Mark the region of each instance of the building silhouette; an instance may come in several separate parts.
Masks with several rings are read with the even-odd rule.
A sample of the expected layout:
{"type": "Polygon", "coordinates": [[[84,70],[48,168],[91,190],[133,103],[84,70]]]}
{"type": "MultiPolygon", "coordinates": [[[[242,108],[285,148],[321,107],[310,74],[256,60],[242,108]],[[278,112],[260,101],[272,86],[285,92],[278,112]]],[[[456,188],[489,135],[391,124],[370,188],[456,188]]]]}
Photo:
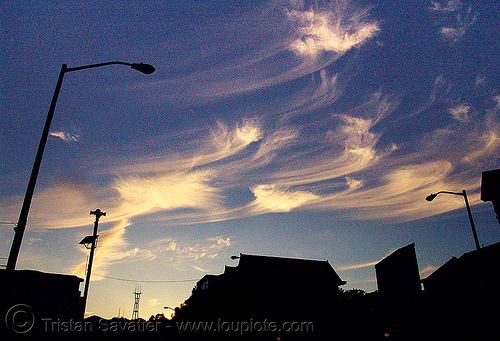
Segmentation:
{"type": "Polygon", "coordinates": [[[496,328],[498,315],[496,311],[500,303],[500,242],[465,253],[461,256],[452,258],[424,279],[420,280],[414,243],[395,251],[375,265],[378,291],[372,294],[376,297],[374,326],[376,334],[392,340],[480,340],[498,334],[496,328]]]}
{"type": "MultiPolygon", "coordinates": [[[[79,318],[78,309],[80,297],[79,285],[84,280],[74,275],[68,275],[49,273],[32,270],[14,270],[13,284],[9,293],[2,293],[6,306],[9,307],[19,304],[24,304],[29,306],[33,311],[38,320],[44,318],[69,320],[79,318]]],[[[6,270],[2,269],[0,272],[0,283],[4,280],[6,270]]]]}
{"type": "Polygon", "coordinates": [[[476,250],[468,252],[458,258],[453,257],[430,275],[422,280],[424,287],[426,307],[426,315],[430,325],[435,332],[435,339],[445,336],[456,340],[479,339],[483,336],[498,334],[496,326],[498,322],[498,309],[500,302],[500,242],[476,250]]]}
{"type": "Polygon", "coordinates": [[[481,188],[481,200],[485,202],[489,201],[492,202],[496,217],[500,224],[500,169],[494,170],[486,171],[482,173],[481,188]]]}
{"type": "MultiPolygon", "coordinates": [[[[240,254],[238,266],[226,266],[223,274],[215,275],[206,275],[198,281],[190,297],[185,301],[185,305],[177,311],[174,320],[204,320],[211,319],[221,321],[271,321],[279,325],[285,322],[312,322],[307,330],[293,331],[286,338],[319,340],[327,338],[336,332],[333,327],[340,317],[338,287],[346,284],[327,261],[240,254]]],[[[231,336],[231,334],[211,335],[217,339],[231,336]]],[[[283,336],[279,333],[271,333],[273,339],[283,336]]],[[[264,333],[259,333],[260,337],[270,336],[264,333]]]]}
{"type": "Polygon", "coordinates": [[[381,331],[385,335],[393,339],[408,340],[415,339],[419,331],[423,306],[421,300],[422,294],[419,271],[414,242],[395,251],[383,259],[375,265],[378,293],[378,314],[381,331]]]}

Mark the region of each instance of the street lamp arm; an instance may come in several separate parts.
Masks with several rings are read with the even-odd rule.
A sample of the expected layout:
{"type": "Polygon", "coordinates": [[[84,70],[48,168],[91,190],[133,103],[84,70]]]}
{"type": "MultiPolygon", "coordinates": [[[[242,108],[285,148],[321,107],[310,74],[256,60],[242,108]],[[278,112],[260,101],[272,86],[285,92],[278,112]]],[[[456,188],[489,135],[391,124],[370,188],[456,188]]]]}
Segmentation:
{"type": "Polygon", "coordinates": [[[441,191],[430,195],[426,197],[426,200],[430,202],[431,201],[435,199],[438,195],[443,193],[447,194],[458,195],[465,196],[464,191],[460,193],[454,192],[445,191],[441,191]]]}
{"type": "Polygon", "coordinates": [[[132,64],[128,63],[119,61],[110,61],[112,62],[108,62],[93,64],[83,66],[68,68],[66,65],[65,72],[67,72],[76,71],[86,69],[100,67],[109,65],[118,64],[130,66],[132,64]]]}
{"type": "Polygon", "coordinates": [[[70,68],[68,68],[65,63],[64,66],[65,72],[77,71],[80,70],[100,67],[104,66],[117,64],[122,65],[130,66],[133,69],[141,72],[146,74],[150,74],[154,72],[155,71],[154,67],[148,64],[140,63],[130,63],[119,61],[111,61],[109,62],[108,62],[93,64],[82,66],[70,68]]]}
{"type": "Polygon", "coordinates": [[[455,192],[443,191],[439,191],[441,192],[437,192],[436,195],[443,193],[455,195],[459,195],[463,196],[465,194],[462,192],[455,192]]]}

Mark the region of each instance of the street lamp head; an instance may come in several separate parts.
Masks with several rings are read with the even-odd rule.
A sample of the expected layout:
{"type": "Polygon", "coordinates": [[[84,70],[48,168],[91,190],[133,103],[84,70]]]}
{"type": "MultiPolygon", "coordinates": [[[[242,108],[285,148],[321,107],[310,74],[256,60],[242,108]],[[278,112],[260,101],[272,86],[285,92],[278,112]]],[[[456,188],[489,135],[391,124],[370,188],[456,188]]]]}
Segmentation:
{"type": "Polygon", "coordinates": [[[97,247],[97,241],[98,235],[93,235],[91,236],[87,236],[82,239],[83,240],[79,242],[79,244],[84,245],[87,249],[91,249],[92,247],[97,247]],[[93,246],[92,245],[93,243],[93,246]]]}
{"type": "Polygon", "coordinates": [[[132,69],[136,70],[145,74],[152,74],[155,70],[155,69],[152,65],[141,63],[133,63],[130,65],[132,69]]]}
{"type": "Polygon", "coordinates": [[[230,257],[231,260],[235,260],[241,258],[238,256],[234,255],[230,257]]]}
{"type": "Polygon", "coordinates": [[[430,195],[426,197],[426,200],[430,202],[430,201],[434,200],[434,198],[438,195],[436,194],[430,194],[430,195]]]}

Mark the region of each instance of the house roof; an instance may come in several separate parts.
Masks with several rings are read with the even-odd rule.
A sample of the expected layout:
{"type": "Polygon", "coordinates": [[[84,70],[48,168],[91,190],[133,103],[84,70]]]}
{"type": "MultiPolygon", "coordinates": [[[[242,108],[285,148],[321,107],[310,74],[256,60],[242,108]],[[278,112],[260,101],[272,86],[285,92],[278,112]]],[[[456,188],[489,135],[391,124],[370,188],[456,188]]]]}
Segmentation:
{"type": "Polygon", "coordinates": [[[223,274],[215,275],[206,275],[197,282],[197,288],[201,288],[203,283],[207,281],[216,282],[220,284],[224,283],[229,284],[236,278],[245,278],[246,281],[251,280],[255,280],[259,281],[266,280],[288,280],[308,282],[327,283],[331,285],[338,286],[346,284],[338,275],[332,267],[327,261],[268,256],[240,254],[238,266],[225,266],[225,270],[223,274]]]}
{"type": "MultiPolygon", "coordinates": [[[[50,280],[60,282],[72,282],[79,283],[84,281],[83,279],[78,277],[74,275],[61,274],[53,273],[43,272],[36,270],[14,270],[14,277],[17,278],[17,277],[30,280],[37,281],[45,280],[50,281],[50,280]]],[[[4,269],[0,269],[0,277],[3,277],[6,270],[4,269]]]]}
{"type": "Polygon", "coordinates": [[[402,263],[404,265],[411,261],[416,264],[415,248],[415,244],[412,243],[404,247],[398,249],[374,265],[376,269],[386,266],[390,266],[396,264],[402,263]]]}
{"type": "Polygon", "coordinates": [[[327,261],[280,257],[256,255],[245,254],[241,254],[239,263],[237,267],[238,271],[250,275],[266,276],[270,278],[281,278],[288,277],[303,278],[307,280],[327,280],[333,282],[333,285],[343,285],[347,283],[341,279],[332,267],[327,261]]]}
{"type": "Polygon", "coordinates": [[[459,258],[453,257],[439,268],[422,281],[425,287],[426,283],[432,285],[433,283],[454,281],[458,278],[466,279],[470,282],[474,282],[474,275],[480,272],[490,271],[494,268],[500,268],[500,242],[475,250],[465,253],[461,256],[459,258]]]}

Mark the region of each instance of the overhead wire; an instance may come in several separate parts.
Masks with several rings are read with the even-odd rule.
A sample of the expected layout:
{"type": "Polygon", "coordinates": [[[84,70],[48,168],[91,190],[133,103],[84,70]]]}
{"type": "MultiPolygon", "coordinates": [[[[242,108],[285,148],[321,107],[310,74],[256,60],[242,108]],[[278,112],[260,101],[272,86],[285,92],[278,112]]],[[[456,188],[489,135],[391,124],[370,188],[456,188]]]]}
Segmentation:
{"type": "Polygon", "coordinates": [[[91,274],[94,275],[105,278],[115,280],[128,282],[145,283],[177,283],[194,282],[200,280],[198,279],[194,279],[174,280],[144,280],[132,279],[122,278],[104,275],[94,273],[91,274]]]}

